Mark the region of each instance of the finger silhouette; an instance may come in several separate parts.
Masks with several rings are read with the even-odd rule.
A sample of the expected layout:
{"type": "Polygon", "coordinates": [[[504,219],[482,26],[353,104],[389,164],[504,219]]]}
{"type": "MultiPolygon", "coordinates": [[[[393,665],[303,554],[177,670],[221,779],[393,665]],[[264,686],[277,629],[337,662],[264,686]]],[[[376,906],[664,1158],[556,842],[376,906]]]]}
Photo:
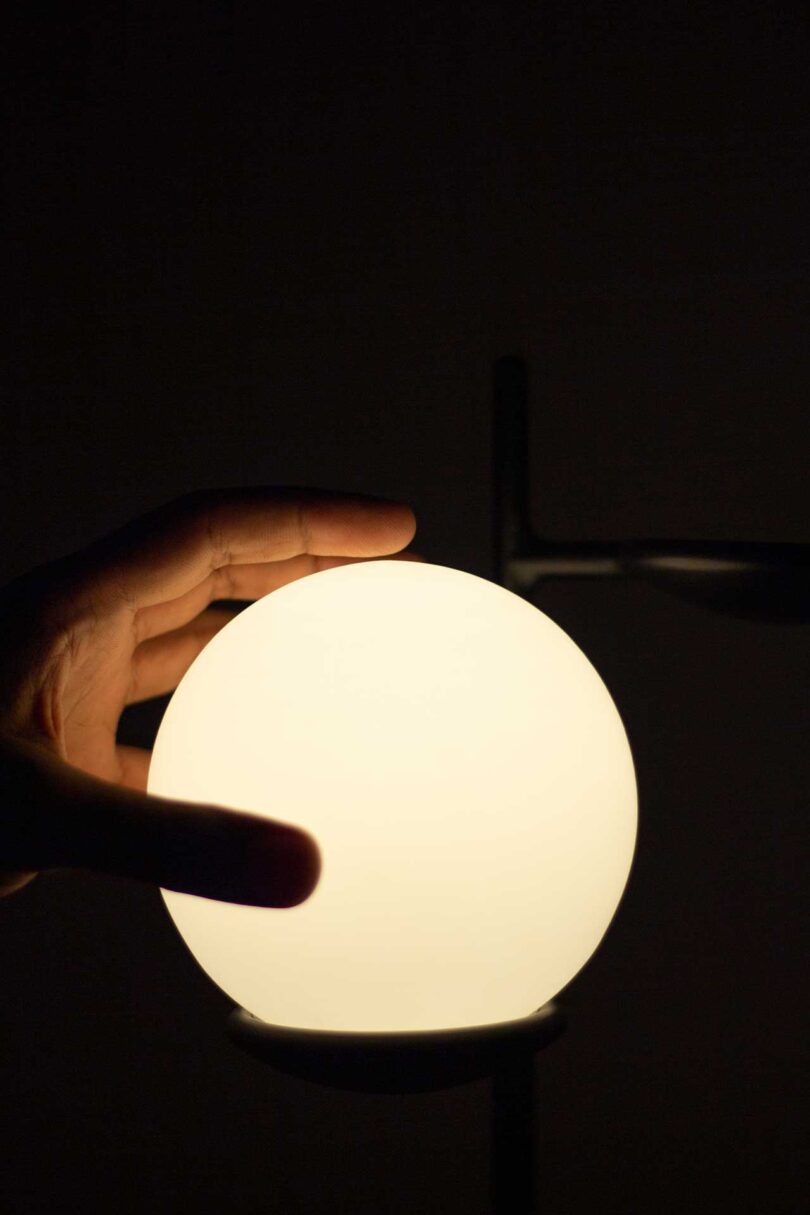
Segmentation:
{"type": "Polygon", "coordinates": [[[152,882],[167,888],[226,901],[270,907],[290,907],[304,900],[313,890],[320,874],[320,854],[312,837],[293,826],[240,811],[150,796],[87,775],[34,745],[4,740],[0,746],[0,805],[24,806],[26,813],[0,817],[0,853],[5,871],[22,873],[56,867],[81,868],[152,882]]]}
{"type": "Polygon", "coordinates": [[[136,611],[183,596],[218,571],[235,566],[286,560],[297,555],[371,557],[396,552],[408,544],[416,529],[412,510],[407,506],[380,499],[302,489],[283,488],[206,491],[189,495],[136,520],[84,551],[77,566],[87,593],[118,596],[136,611]]]}
{"type": "Polygon", "coordinates": [[[237,613],[232,610],[217,608],[204,611],[186,625],[147,640],[138,645],[133,652],[131,681],[127,696],[127,703],[131,704],[168,693],[175,688],[194,660],[208,643],[237,613]]]}

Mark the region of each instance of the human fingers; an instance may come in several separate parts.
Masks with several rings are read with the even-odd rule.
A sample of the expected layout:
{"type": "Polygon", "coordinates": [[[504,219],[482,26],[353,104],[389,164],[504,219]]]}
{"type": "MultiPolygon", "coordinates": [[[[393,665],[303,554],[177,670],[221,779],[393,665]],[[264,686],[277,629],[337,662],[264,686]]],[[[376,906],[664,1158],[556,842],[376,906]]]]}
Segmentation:
{"type": "MultiPolygon", "coordinates": [[[[279,561],[226,566],[209,574],[203,581],[180,597],[142,609],[136,614],[135,629],[137,639],[142,641],[178,628],[191,621],[211,603],[221,600],[253,601],[287,584],[312,573],[371,560],[375,558],[299,555],[279,561]]],[[[410,551],[401,551],[390,555],[393,560],[422,561],[421,556],[410,551]]]]}
{"type": "Polygon", "coordinates": [[[136,636],[142,641],[178,628],[194,619],[212,603],[219,600],[253,601],[286,584],[308,574],[364,560],[362,558],[318,556],[306,554],[279,561],[235,564],[212,571],[196,586],[177,598],[141,609],[136,617],[136,636]]]}
{"type": "Polygon", "coordinates": [[[111,597],[137,611],[185,595],[216,571],[235,566],[286,560],[297,555],[371,557],[397,552],[408,544],[416,528],[413,513],[408,506],[380,499],[304,489],[251,489],[197,492],[141,517],[77,556],[75,564],[79,586],[95,598],[111,597]]]}
{"type": "Polygon", "coordinates": [[[117,783],[129,788],[145,792],[147,788],[148,776],[152,753],[148,749],[118,744],[115,749],[120,775],[117,783]]]}
{"type": "Polygon", "coordinates": [[[200,652],[217,633],[239,613],[223,608],[209,608],[184,625],[140,643],[134,650],[131,663],[131,679],[125,703],[130,704],[168,693],[174,689],[200,652]]]}
{"type": "Polygon", "coordinates": [[[312,837],[293,826],[245,812],[154,797],[89,776],[34,745],[17,740],[0,742],[0,790],[3,812],[0,821],[0,870],[11,875],[58,867],[83,868],[155,883],[166,888],[236,903],[278,907],[297,905],[313,891],[320,873],[320,853],[312,837]]]}

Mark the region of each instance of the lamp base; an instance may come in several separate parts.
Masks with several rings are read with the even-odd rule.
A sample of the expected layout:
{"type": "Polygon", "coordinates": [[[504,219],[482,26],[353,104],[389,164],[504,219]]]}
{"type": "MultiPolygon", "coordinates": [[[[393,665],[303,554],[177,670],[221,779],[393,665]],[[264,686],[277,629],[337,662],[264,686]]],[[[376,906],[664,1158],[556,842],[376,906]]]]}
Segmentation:
{"type": "Polygon", "coordinates": [[[560,1036],[565,1026],[563,1014],[552,1001],[532,1014],[515,1020],[487,1025],[431,1031],[371,1032],[322,1031],[269,1024],[237,1007],[228,1018],[228,1033],[239,1047],[282,1072],[332,1088],[379,1093],[417,1093],[455,1086],[501,1074],[517,1061],[529,1058],[560,1036]]]}

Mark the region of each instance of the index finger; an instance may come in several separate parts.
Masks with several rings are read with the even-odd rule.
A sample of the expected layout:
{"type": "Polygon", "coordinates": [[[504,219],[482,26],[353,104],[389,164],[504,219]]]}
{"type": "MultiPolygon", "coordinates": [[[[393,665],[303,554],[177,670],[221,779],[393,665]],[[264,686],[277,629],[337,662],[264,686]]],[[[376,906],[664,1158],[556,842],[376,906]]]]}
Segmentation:
{"type": "Polygon", "coordinates": [[[226,807],[183,802],[137,792],[87,774],[38,747],[18,739],[11,742],[0,736],[0,792],[3,804],[13,811],[0,821],[0,851],[4,869],[21,878],[39,869],[63,867],[86,869],[155,883],[165,888],[231,902],[270,907],[292,907],[307,898],[317,883],[322,865],[318,846],[309,834],[294,825],[226,807]]]}
{"type": "Polygon", "coordinates": [[[400,551],[410,542],[416,529],[413,511],[403,504],[367,496],[286,487],[203,491],[186,496],[137,519],[84,551],[79,560],[87,590],[119,597],[135,610],[172,599],[190,591],[217,569],[230,565],[284,560],[302,554],[375,558],[400,551]]]}

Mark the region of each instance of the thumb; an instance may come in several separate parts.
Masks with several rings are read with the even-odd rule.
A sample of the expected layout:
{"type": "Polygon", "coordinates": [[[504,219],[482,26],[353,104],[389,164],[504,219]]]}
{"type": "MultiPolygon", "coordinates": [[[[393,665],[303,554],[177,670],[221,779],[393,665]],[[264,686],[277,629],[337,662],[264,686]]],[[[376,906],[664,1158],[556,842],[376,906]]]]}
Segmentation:
{"type": "Polygon", "coordinates": [[[316,886],[321,871],[320,853],[313,838],[300,829],[247,812],[151,796],[87,775],[33,744],[5,739],[0,744],[0,869],[19,872],[58,867],[82,868],[155,883],[166,888],[230,902],[286,908],[304,901],[316,886]]]}

